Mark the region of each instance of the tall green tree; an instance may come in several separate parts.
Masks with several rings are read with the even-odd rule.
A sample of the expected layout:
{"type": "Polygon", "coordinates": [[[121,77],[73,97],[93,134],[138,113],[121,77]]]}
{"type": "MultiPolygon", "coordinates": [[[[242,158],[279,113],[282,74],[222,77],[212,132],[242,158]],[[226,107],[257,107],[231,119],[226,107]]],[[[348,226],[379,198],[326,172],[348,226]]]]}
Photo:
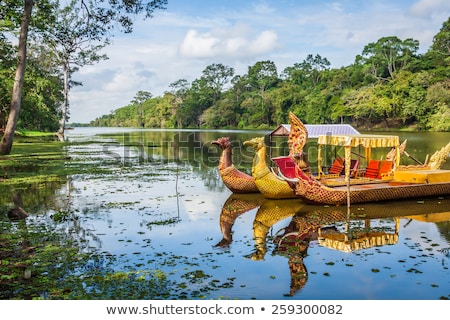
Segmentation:
{"type": "Polygon", "coordinates": [[[182,109],[181,107],[186,96],[190,86],[189,82],[185,79],[180,79],[168,85],[171,88],[170,93],[172,95],[171,104],[172,108],[171,109],[171,116],[175,118],[176,127],[181,128],[183,127],[183,121],[184,117],[182,115],[182,109]]]}
{"type": "MultiPolygon", "coordinates": [[[[60,105],[63,100],[62,91],[63,86],[61,73],[55,64],[53,59],[47,47],[31,43],[27,52],[27,71],[24,78],[23,91],[21,102],[22,107],[18,121],[18,126],[25,129],[36,130],[56,131],[58,128],[58,118],[60,115],[60,105]]],[[[0,41],[0,132],[4,131],[11,101],[11,96],[14,80],[14,71],[17,63],[16,58],[16,51],[13,45],[5,39],[5,41],[0,41]]]]}
{"type": "Polygon", "coordinates": [[[429,129],[436,131],[450,131],[450,81],[448,78],[447,80],[441,81],[433,85],[428,88],[427,93],[426,99],[432,108],[434,112],[430,116],[429,120],[427,124],[429,129]]]}
{"type": "Polygon", "coordinates": [[[370,43],[364,47],[362,54],[369,71],[372,76],[380,80],[389,78],[393,79],[395,75],[395,72],[401,70],[413,60],[419,48],[419,41],[409,38],[405,40],[402,40],[395,36],[390,36],[381,38],[376,43],[370,43]]]}
{"type": "Polygon", "coordinates": [[[442,26],[439,32],[435,35],[433,39],[433,43],[431,47],[431,50],[441,55],[444,59],[448,59],[450,56],[450,16],[442,25],[442,26]]]}
{"type": "Polygon", "coordinates": [[[70,80],[73,72],[86,65],[91,65],[102,60],[107,59],[106,55],[97,53],[109,43],[109,40],[104,25],[96,23],[89,19],[87,12],[77,5],[77,0],[72,0],[66,7],[58,8],[55,20],[51,26],[42,32],[37,34],[37,40],[47,45],[55,58],[56,64],[60,66],[62,70],[64,87],[63,92],[64,100],[61,109],[61,113],[60,126],[57,133],[61,141],[64,141],[65,128],[69,113],[69,91],[72,86],[81,84],[70,80]]]}
{"type": "Polygon", "coordinates": [[[10,95],[14,80],[13,73],[11,72],[16,64],[15,53],[16,52],[14,48],[1,33],[0,35],[0,132],[3,132],[6,124],[6,119],[7,115],[6,112],[8,108],[7,106],[11,103],[10,95]]]}
{"type": "MultiPolygon", "coordinates": [[[[12,18],[17,17],[17,12],[21,11],[21,15],[17,64],[9,114],[7,122],[0,145],[0,154],[9,154],[12,149],[14,135],[21,106],[22,89],[26,66],[28,33],[32,16],[33,8],[35,4],[35,0],[24,0],[23,3],[19,0],[11,0],[1,9],[0,14],[6,17],[11,17],[7,23],[2,23],[3,26],[7,25],[12,28],[18,24],[12,18]]],[[[106,0],[99,1],[93,0],[78,0],[78,3],[86,10],[88,19],[86,22],[92,23],[103,26],[104,30],[112,30],[119,26],[121,30],[127,33],[132,32],[133,28],[133,18],[143,12],[145,18],[149,18],[153,17],[154,11],[160,9],[164,9],[167,4],[167,0],[106,0]]],[[[59,4],[57,0],[43,0],[36,3],[39,9],[37,13],[44,12],[43,18],[35,14],[35,25],[43,29],[47,27],[54,11],[55,5],[59,4]]]]}
{"type": "Polygon", "coordinates": [[[443,23],[442,27],[438,33],[434,36],[432,45],[425,55],[421,62],[423,68],[429,70],[433,70],[434,75],[435,73],[438,81],[442,81],[450,77],[450,18],[443,23]]]}
{"type": "Polygon", "coordinates": [[[324,70],[328,70],[331,64],[328,59],[317,54],[314,57],[312,54],[308,54],[305,60],[300,63],[295,63],[293,66],[287,67],[283,70],[283,74],[286,79],[299,85],[311,85],[316,86],[319,82],[322,74],[324,70]]]}
{"type": "Polygon", "coordinates": [[[203,77],[201,77],[192,82],[191,86],[187,92],[178,114],[184,124],[183,127],[197,127],[201,125],[201,119],[200,117],[204,110],[210,107],[214,104],[214,88],[210,86],[209,81],[203,77]]]}
{"type": "Polygon", "coordinates": [[[134,106],[135,105],[138,110],[139,119],[139,123],[141,127],[145,127],[144,105],[144,103],[148,100],[152,98],[152,94],[149,92],[141,90],[137,92],[135,96],[131,102],[134,106]]]}
{"type": "Polygon", "coordinates": [[[253,102],[249,104],[249,100],[248,99],[246,105],[254,108],[254,121],[261,123],[265,123],[267,126],[271,126],[271,117],[270,108],[272,104],[266,99],[266,91],[276,86],[280,79],[279,79],[276,65],[273,61],[267,60],[265,61],[258,61],[253,66],[249,67],[247,77],[248,81],[248,85],[252,90],[256,90],[256,94],[259,98],[260,103],[255,103],[256,99],[252,98],[253,102]]]}
{"type": "Polygon", "coordinates": [[[43,46],[30,44],[28,51],[27,65],[27,69],[24,80],[20,116],[18,120],[18,126],[25,129],[56,132],[61,114],[61,102],[64,101],[63,92],[63,81],[60,69],[54,62],[53,57],[47,47],[43,46]]]}
{"type": "Polygon", "coordinates": [[[302,63],[302,69],[306,72],[307,77],[311,79],[313,86],[318,85],[324,70],[328,70],[330,66],[330,63],[326,57],[322,57],[317,53],[314,57],[312,54],[308,54],[306,58],[302,63]]]}
{"type": "Polygon", "coordinates": [[[204,69],[202,73],[202,77],[205,81],[205,85],[211,89],[214,101],[217,101],[220,97],[220,95],[225,86],[230,80],[234,74],[234,68],[220,64],[213,64],[209,65],[204,69]]]}
{"type": "Polygon", "coordinates": [[[24,0],[23,8],[23,12],[20,25],[20,30],[17,59],[17,66],[15,74],[10,107],[8,119],[6,125],[0,145],[0,154],[9,154],[11,151],[21,105],[22,92],[22,88],[25,74],[27,54],[27,49],[28,33],[34,1],[32,0],[24,0]]]}

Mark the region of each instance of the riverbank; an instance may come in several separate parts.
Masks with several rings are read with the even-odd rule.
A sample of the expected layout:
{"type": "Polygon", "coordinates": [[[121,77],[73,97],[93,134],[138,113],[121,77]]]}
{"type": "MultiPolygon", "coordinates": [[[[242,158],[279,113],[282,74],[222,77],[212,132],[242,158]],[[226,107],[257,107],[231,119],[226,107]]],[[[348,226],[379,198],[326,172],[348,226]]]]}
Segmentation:
{"type": "MultiPolygon", "coordinates": [[[[429,131],[427,130],[421,130],[417,122],[409,122],[405,123],[401,118],[389,118],[382,122],[372,123],[362,118],[360,121],[350,123],[351,126],[357,130],[362,132],[366,131],[380,131],[378,132],[387,131],[412,132],[419,131],[429,131]]],[[[270,131],[274,129],[274,128],[266,126],[254,127],[248,126],[250,127],[240,128],[225,127],[223,128],[208,128],[204,127],[196,128],[194,129],[211,130],[225,129],[228,130],[266,130],[270,131]]],[[[90,124],[70,124],[71,127],[90,127],[90,124]]],[[[166,128],[146,127],[144,128],[135,128],[138,129],[171,129],[175,130],[178,128],[166,128]]],[[[191,128],[183,128],[186,129],[193,129],[191,128]]]]}

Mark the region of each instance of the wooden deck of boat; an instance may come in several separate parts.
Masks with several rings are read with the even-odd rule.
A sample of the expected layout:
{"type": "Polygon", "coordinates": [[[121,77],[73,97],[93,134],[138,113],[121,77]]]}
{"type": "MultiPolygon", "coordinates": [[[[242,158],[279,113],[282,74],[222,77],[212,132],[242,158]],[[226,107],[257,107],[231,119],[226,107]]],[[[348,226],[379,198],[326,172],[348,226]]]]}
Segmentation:
{"type": "MultiPolygon", "coordinates": [[[[359,178],[355,179],[350,179],[350,190],[364,190],[371,189],[394,188],[400,186],[412,185],[410,183],[387,181],[380,179],[370,179],[366,178],[362,179],[359,178]]],[[[322,179],[321,182],[328,187],[330,187],[336,190],[347,190],[348,186],[343,177],[328,179],[322,179]]],[[[416,183],[413,185],[421,185],[416,183]]]]}
{"type": "MultiPolygon", "coordinates": [[[[410,170],[406,171],[399,171],[394,173],[394,179],[387,180],[362,177],[351,178],[350,181],[351,190],[375,189],[388,188],[395,188],[400,186],[432,184],[439,183],[446,183],[450,182],[450,170],[410,170]]],[[[321,179],[319,180],[326,186],[334,188],[332,189],[340,190],[347,189],[348,184],[345,180],[343,175],[339,176],[336,175],[332,177],[321,179]]]]}
{"type": "MultiPolygon", "coordinates": [[[[380,180],[378,181],[374,181],[369,183],[361,184],[356,184],[350,185],[350,190],[359,190],[376,189],[389,188],[393,188],[394,186],[388,182],[380,180]]],[[[333,187],[333,189],[338,190],[347,190],[347,185],[339,185],[341,186],[337,186],[333,187]]]]}
{"type": "MultiPolygon", "coordinates": [[[[325,185],[329,187],[337,188],[342,187],[347,187],[347,183],[345,180],[344,176],[336,176],[338,177],[328,178],[324,178],[320,179],[320,182],[325,185]]],[[[356,178],[351,178],[350,180],[350,184],[351,186],[364,185],[380,184],[387,183],[387,181],[380,179],[367,178],[363,177],[360,177],[356,178]]]]}

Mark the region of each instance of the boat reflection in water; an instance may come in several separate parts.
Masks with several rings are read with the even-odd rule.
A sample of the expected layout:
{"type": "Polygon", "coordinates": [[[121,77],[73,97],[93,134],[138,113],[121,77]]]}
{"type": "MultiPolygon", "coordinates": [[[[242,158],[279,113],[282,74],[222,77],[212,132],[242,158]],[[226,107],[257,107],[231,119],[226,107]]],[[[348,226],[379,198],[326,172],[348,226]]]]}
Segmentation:
{"type": "Polygon", "coordinates": [[[253,196],[253,201],[248,195],[232,196],[227,201],[223,208],[220,220],[223,238],[228,239],[227,244],[231,243],[231,228],[236,218],[248,210],[258,208],[253,224],[253,238],[255,246],[255,251],[245,257],[255,260],[263,260],[267,252],[267,247],[274,247],[272,254],[283,256],[288,259],[291,281],[288,296],[293,296],[303,288],[308,280],[308,272],[304,260],[308,255],[308,250],[312,250],[318,246],[349,253],[370,248],[397,244],[399,240],[400,223],[402,219],[406,221],[402,227],[406,228],[412,220],[434,223],[450,221],[450,198],[430,198],[422,200],[408,200],[358,204],[350,207],[344,206],[327,206],[307,205],[300,201],[292,199],[280,200],[270,200],[253,196]],[[286,219],[286,226],[278,230],[272,230],[277,223],[286,219]],[[242,210],[237,209],[242,204],[242,210]]]}
{"type": "Polygon", "coordinates": [[[295,215],[301,208],[304,204],[297,199],[275,200],[268,199],[263,202],[256,213],[253,224],[253,237],[255,244],[255,248],[254,252],[246,257],[255,260],[263,260],[267,250],[267,241],[269,234],[269,232],[274,225],[280,221],[287,219],[295,215]]]}
{"type": "Polygon", "coordinates": [[[226,247],[230,245],[232,241],[232,228],[237,218],[248,211],[252,210],[261,206],[265,199],[262,194],[258,193],[252,193],[244,194],[233,193],[229,197],[225,202],[222,208],[220,216],[220,228],[222,235],[222,239],[214,247],[226,247]]]}

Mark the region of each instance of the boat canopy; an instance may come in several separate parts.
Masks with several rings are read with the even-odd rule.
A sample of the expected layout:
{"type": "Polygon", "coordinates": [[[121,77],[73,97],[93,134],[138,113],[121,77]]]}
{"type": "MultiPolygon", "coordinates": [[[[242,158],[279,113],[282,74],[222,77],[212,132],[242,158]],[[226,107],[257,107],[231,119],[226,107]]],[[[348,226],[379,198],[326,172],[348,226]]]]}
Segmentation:
{"type": "Polygon", "coordinates": [[[399,136],[377,135],[360,134],[358,135],[320,135],[318,138],[318,145],[330,145],[348,147],[357,147],[361,145],[365,148],[386,147],[392,147],[394,148],[399,146],[399,136]]]}
{"type": "Polygon", "coordinates": [[[398,167],[400,159],[399,136],[383,135],[357,134],[359,135],[320,135],[318,138],[318,166],[319,174],[322,173],[321,165],[322,161],[321,152],[322,146],[326,145],[339,146],[344,147],[345,153],[345,180],[348,181],[350,175],[351,149],[360,146],[364,147],[365,151],[365,157],[368,162],[371,158],[371,148],[379,148],[390,147],[395,149],[395,155],[394,168],[398,167]]]}
{"type": "MultiPolygon", "coordinates": [[[[316,138],[321,135],[359,135],[359,132],[349,124],[303,124],[308,133],[308,138],[316,138]]],[[[285,136],[285,137],[289,136],[291,128],[291,124],[281,124],[274,130],[267,134],[270,138],[273,137],[281,137],[285,136]]]]}

